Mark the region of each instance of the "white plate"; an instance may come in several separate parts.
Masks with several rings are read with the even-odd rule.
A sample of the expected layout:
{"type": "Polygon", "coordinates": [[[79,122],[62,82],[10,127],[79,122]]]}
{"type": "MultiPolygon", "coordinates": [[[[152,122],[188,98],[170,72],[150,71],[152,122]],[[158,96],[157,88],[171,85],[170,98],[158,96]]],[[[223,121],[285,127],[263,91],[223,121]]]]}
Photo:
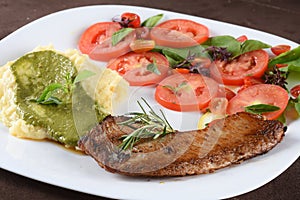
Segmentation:
{"type": "MultiPolygon", "coordinates": [[[[92,158],[71,152],[51,142],[41,141],[22,140],[9,135],[6,127],[0,125],[0,167],[36,180],[82,192],[106,197],[128,199],[210,199],[228,198],[251,191],[267,183],[282,173],[300,156],[300,135],[297,130],[300,126],[299,120],[290,125],[283,141],[269,153],[255,158],[241,164],[218,171],[212,174],[177,178],[158,179],[140,178],[129,178],[109,173],[100,168],[92,158]]],[[[78,39],[83,30],[93,23],[100,21],[109,21],[114,16],[127,11],[139,13],[142,19],[161,13],[165,14],[165,19],[176,18],[185,18],[194,20],[207,25],[211,32],[211,36],[228,34],[236,37],[244,34],[251,38],[263,41],[272,45],[281,44],[288,44],[296,48],[298,44],[276,36],[258,31],[234,25],[182,14],[160,10],[138,7],[105,5],[107,6],[94,6],[71,9],[52,14],[35,21],[23,27],[1,40],[0,45],[0,64],[2,65],[21,56],[39,45],[53,44],[58,50],[65,50],[69,48],[76,48],[78,39]]],[[[193,121],[189,126],[180,128],[193,128],[193,121]]],[[[174,115],[171,111],[167,115],[174,115]]]]}

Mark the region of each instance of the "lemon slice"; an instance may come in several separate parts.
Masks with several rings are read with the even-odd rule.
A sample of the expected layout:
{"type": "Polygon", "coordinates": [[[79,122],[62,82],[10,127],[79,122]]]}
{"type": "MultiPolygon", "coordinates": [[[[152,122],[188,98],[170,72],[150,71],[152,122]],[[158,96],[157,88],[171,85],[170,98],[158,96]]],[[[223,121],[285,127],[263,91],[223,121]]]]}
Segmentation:
{"type": "Polygon", "coordinates": [[[221,115],[215,114],[208,111],[209,112],[207,112],[201,116],[198,122],[197,127],[198,129],[202,129],[206,128],[207,125],[214,120],[223,118],[225,116],[221,115]]]}

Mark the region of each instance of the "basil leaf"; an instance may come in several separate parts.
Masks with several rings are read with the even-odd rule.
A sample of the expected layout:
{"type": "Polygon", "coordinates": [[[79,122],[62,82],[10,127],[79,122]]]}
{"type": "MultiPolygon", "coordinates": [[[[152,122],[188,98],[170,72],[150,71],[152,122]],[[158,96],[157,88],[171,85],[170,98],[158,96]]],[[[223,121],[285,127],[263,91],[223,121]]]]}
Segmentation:
{"type": "Polygon", "coordinates": [[[282,114],[276,119],[279,121],[283,123],[284,125],[286,122],[286,118],[284,114],[282,114]]]}
{"type": "Polygon", "coordinates": [[[36,100],[37,103],[40,103],[46,100],[47,99],[49,99],[53,92],[57,90],[62,88],[63,86],[61,84],[55,83],[53,83],[51,84],[45,88],[43,92],[39,98],[37,99],[36,100]]]}
{"type": "Polygon", "coordinates": [[[285,109],[286,114],[287,113],[292,110],[296,111],[296,112],[299,118],[300,116],[300,94],[296,99],[290,98],[287,106],[285,109]]]}
{"type": "Polygon", "coordinates": [[[280,109],[279,107],[273,105],[265,104],[256,104],[254,105],[246,106],[245,108],[245,112],[248,112],[254,114],[261,114],[263,113],[276,111],[280,109]]]}
{"type": "Polygon", "coordinates": [[[184,88],[189,85],[188,84],[185,80],[184,82],[180,83],[178,87],[177,86],[177,90],[184,88]]]}
{"type": "Polygon", "coordinates": [[[287,66],[285,67],[280,68],[280,71],[291,72],[300,72],[300,56],[298,59],[284,63],[281,64],[287,64],[287,66]]]}
{"type": "Polygon", "coordinates": [[[163,14],[159,14],[154,16],[153,16],[147,19],[143,22],[142,22],[141,26],[149,27],[153,27],[160,21],[163,16],[163,14]]]}
{"type": "MultiPolygon", "coordinates": [[[[288,72],[300,72],[300,65],[297,65],[289,64],[287,68],[288,68],[288,72]]],[[[300,59],[299,60],[300,62],[300,59]]]]}
{"type": "Polygon", "coordinates": [[[295,109],[297,112],[300,117],[300,103],[295,103],[295,109]]]}
{"type": "Polygon", "coordinates": [[[155,48],[150,51],[155,52],[157,52],[162,54],[166,57],[169,62],[170,67],[177,65],[179,62],[183,60],[183,58],[182,57],[177,55],[176,53],[170,52],[167,50],[172,48],[168,48],[163,46],[155,46],[155,48]]]}
{"type": "Polygon", "coordinates": [[[153,63],[148,64],[146,68],[147,68],[147,70],[158,75],[161,75],[161,73],[158,69],[156,62],[156,61],[153,57],[153,63]]]}
{"type": "Polygon", "coordinates": [[[177,51],[174,49],[168,48],[166,48],[162,50],[162,54],[169,57],[170,58],[174,59],[173,60],[178,62],[179,61],[183,61],[185,57],[184,55],[179,52],[175,52],[177,51]]]}
{"type": "Polygon", "coordinates": [[[195,46],[183,48],[173,48],[161,46],[155,46],[155,47],[152,51],[161,53],[168,59],[170,67],[172,67],[172,68],[183,62],[187,57],[192,55],[196,57],[209,57],[209,55],[207,51],[205,51],[204,47],[200,45],[197,45],[195,46]]]}
{"type": "Polygon", "coordinates": [[[174,93],[175,95],[176,93],[176,88],[170,85],[164,85],[161,87],[168,89],[174,93]]]}
{"type": "Polygon", "coordinates": [[[287,52],[281,54],[277,56],[270,60],[269,65],[267,66],[271,67],[275,66],[277,64],[288,64],[299,63],[299,67],[300,65],[300,46],[298,47],[293,49],[287,52]]]}
{"type": "Polygon", "coordinates": [[[177,65],[181,62],[177,61],[171,57],[167,55],[164,56],[167,58],[167,59],[169,63],[170,67],[172,67],[177,65]]]}
{"type": "Polygon", "coordinates": [[[257,40],[246,40],[246,41],[242,43],[241,47],[241,51],[240,54],[241,54],[252,51],[261,49],[270,48],[271,46],[267,44],[257,40]]]}
{"type": "Polygon", "coordinates": [[[114,46],[116,45],[129,34],[135,29],[131,28],[122,28],[124,29],[120,29],[120,30],[115,32],[112,36],[111,41],[112,39],[112,45],[114,46]]]}
{"type": "Polygon", "coordinates": [[[232,53],[233,58],[234,58],[244,53],[259,49],[270,48],[271,46],[267,44],[257,40],[246,40],[245,42],[241,43],[237,41],[234,37],[226,35],[222,36],[218,36],[209,38],[206,42],[202,44],[204,46],[209,47],[207,46],[212,46],[226,48],[228,52],[232,53]]]}
{"type": "Polygon", "coordinates": [[[271,59],[268,65],[269,68],[273,68],[276,64],[287,64],[287,66],[282,68],[280,68],[280,71],[288,72],[287,80],[288,84],[288,85],[292,85],[295,83],[299,83],[300,79],[300,46],[298,47],[293,49],[287,52],[281,54],[271,59]]]}
{"type": "Polygon", "coordinates": [[[176,87],[174,87],[170,85],[165,85],[162,87],[170,90],[170,91],[176,95],[177,95],[180,90],[184,90],[187,91],[191,88],[186,81],[185,81],[181,83],[176,87]]]}
{"type": "Polygon", "coordinates": [[[59,99],[53,96],[50,96],[50,97],[38,103],[42,104],[46,104],[44,105],[51,104],[55,104],[59,105],[62,104],[62,101],[59,99]]]}
{"type": "Polygon", "coordinates": [[[88,70],[84,70],[80,72],[79,72],[75,79],[74,80],[73,84],[75,84],[84,80],[92,76],[96,75],[97,74],[93,72],[88,70]]]}
{"type": "Polygon", "coordinates": [[[299,117],[300,115],[300,94],[297,98],[296,100],[295,98],[294,106],[296,111],[297,111],[299,117]]]}
{"type": "Polygon", "coordinates": [[[157,52],[162,53],[162,50],[166,48],[167,48],[167,47],[156,45],[155,46],[151,51],[153,52],[157,52]]]}
{"type": "Polygon", "coordinates": [[[228,52],[232,53],[234,57],[235,56],[239,54],[240,54],[241,50],[241,43],[237,41],[234,37],[226,35],[224,36],[217,36],[209,38],[206,42],[202,44],[205,47],[211,46],[220,47],[226,48],[228,52]]]}
{"type": "Polygon", "coordinates": [[[156,47],[156,50],[160,50],[162,54],[163,54],[172,58],[177,61],[182,61],[187,58],[188,55],[194,55],[197,57],[208,57],[208,53],[204,51],[206,49],[202,46],[198,45],[195,46],[183,48],[178,48],[160,47],[156,47]]]}

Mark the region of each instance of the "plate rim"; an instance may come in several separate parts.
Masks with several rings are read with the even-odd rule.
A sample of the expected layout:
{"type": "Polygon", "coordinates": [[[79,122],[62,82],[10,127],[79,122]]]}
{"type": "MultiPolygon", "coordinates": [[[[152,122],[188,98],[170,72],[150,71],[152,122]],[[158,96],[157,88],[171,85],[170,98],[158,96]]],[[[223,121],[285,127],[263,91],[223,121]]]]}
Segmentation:
{"type": "MultiPolygon", "coordinates": [[[[171,13],[175,14],[179,13],[181,15],[194,18],[198,18],[211,21],[213,23],[217,22],[218,23],[226,24],[236,26],[240,28],[252,30],[266,34],[270,35],[270,36],[289,41],[295,45],[299,45],[299,44],[295,42],[285,38],[271,34],[270,33],[238,25],[220,21],[191,15],[183,13],[154,8],[150,8],[141,6],[119,5],[111,4],[107,4],[105,5],[91,5],[75,7],[62,10],[48,14],[29,23],[19,28],[13,32],[6,36],[0,40],[0,44],[4,43],[12,37],[19,32],[20,32],[25,28],[29,27],[41,21],[56,15],[67,13],[74,10],[77,11],[83,9],[88,9],[96,7],[102,8],[103,7],[112,7],[110,6],[125,8],[134,8],[149,9],[155,12],[162,11],[167,13],[171,13]]],[[[249,190],[241,192],[241,193],[222,197],[223,198],[227,198],[232,197],[246,193],[254,190],[264,185],[273,180],[277,177],[293,164],[299,157],[300,152],[299,154],[298,152],[298,157],[296,156],[295,155],[295,159],[288,164],[279,171],[274,176],[269,178],[269,180],[265,181],[265,183],[261,185],[256,187],[256,186],[249,190]]],[[[42,180],[42,182],[75,191],[84,192],[88,194],[98,195],[100,194],[93,193],[88,193],[84,191],[81,191],[53,183],[45,181],[42,180]]],[[[40,179],[31,177],[27,174],[27,175],[21,172],[17,173],[15,171],[11,171],[12,172],[20,175],[34,180],[41,181],[40,179]]],[[[107,196],[101,194],[104,197],[122,198],[124,197],[118,195],[114,196],[109,195],[107,196]]],[[[7,169],[3,167],[5,170],[9,171],[11,170],[7,169]]],[[[10,137],[9,133],[7,137],[10,137]]],[[[1,163],[1,167],[2,169],[2,165],[1,163]]]]}

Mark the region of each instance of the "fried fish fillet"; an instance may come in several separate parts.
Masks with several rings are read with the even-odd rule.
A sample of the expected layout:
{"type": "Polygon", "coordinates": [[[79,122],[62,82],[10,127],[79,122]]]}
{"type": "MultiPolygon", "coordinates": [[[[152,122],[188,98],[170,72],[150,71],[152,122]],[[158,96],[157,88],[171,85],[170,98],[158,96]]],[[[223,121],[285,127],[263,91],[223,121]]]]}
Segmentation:
{"type": "Polygon", "coordinates": [[[210,126],[203,130],[185,131],[184,132],[176,131],[163,137],[154,140],[148,138],[142,140],[131,150],[120,150],[118,145],[121,143],[120,136],[129,134],[132,130],[123,126],[117,124],[126,119],[121,116],[117,117],[109,116],[101,123],[95,127],[79,141],[79,147],[87,154],[93,157],[101,167],[110,172],[131,176],[147,176],[151,177],[172,176],[180,176],[211,173],[218,169],[242,162],[248,159],[267,152],[277,145],[283,138],[286,128],[281,122],[274,120],[265,120],[260,116],[241,112],[227,117],[214,123],[210,126]]]}

